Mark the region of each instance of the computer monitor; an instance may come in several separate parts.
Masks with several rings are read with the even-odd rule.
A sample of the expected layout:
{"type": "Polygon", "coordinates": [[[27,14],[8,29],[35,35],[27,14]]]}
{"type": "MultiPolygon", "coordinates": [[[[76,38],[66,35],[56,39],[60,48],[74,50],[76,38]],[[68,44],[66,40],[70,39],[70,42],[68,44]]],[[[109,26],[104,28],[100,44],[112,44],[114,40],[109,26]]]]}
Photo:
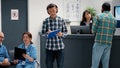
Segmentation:
{"type": "Polygon", "coordinates": [[[117,21],[117,26],[115,27],[120,28],[120,6],[114,6],[114,15],[117,21]]]}
{"type": "Polygon", "coordinates": [[[90,26],[70,26],[71,30],[71,33],[74,34],[91,34],[90,26]]]}
{"type": "Polygon", "coordinates": [[[117,20],[120,20],[120,6],[114,6],[114,15],[117,20]]]}

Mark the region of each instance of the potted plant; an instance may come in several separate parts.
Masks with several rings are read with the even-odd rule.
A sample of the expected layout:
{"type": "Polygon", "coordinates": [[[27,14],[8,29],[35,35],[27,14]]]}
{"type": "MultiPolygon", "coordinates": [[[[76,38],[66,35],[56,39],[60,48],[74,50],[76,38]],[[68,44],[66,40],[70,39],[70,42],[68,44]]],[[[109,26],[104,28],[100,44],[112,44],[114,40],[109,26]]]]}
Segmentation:
{"type": "Polygon", "coordinates": [[[95,8],[91,7],[87,7],[86,11],[87,9],[91,14],[93,17],[96,16],[97,13],[96,12],[95,8]]]}

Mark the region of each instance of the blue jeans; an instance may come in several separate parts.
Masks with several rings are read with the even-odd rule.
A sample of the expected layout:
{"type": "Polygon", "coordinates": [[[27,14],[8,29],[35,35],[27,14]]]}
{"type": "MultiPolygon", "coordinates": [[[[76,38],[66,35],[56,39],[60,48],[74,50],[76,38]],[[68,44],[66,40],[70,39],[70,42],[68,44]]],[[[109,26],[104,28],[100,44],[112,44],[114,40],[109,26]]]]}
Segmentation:
{"type": "Polygon", "coordinates": [[[54,51],[46,49],[46,64],[47,68],[53,68],[53,64],[56,58],[57,65],[57,68],[63,68],[64,62],[64,50],[63,49],[61,50],[54,51]]]}
{"type": "Polygon", "coordinates": [[[98,43],[95,42],[93,47],[92,56],[92,67],[90,68],[98,68],[99,67],[100,59],[102,61],[102,65],[103,67],[101,68],[109,68],[109,61],[111,48],[111,45],[106,45],[98,43]]]}

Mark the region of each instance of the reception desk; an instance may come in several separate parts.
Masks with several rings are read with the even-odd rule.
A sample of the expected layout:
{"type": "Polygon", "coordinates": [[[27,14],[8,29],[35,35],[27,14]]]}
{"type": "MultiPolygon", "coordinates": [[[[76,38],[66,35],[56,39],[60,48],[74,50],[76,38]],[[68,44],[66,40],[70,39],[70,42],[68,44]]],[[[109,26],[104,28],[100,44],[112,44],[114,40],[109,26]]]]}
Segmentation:
{"type": "MultiPolygon", "coordinates": [[[[64,68],[90,68],[91,66],[92,58],[91,60],[92,56],[92,49],[94,41],[94,35],[90,34],[73,34],[75,35],[70,35],[66,36],[63,40],[65,45],[65,55],[64,64],[64,68]]],[[[111,49],[110,64],[110,68],[120,68],[120,45],[119,41],[120,43],[120,36],[114,36],[112,50],[111,49]]],[[[45,61],[45,40],[46,38],[40,34],[40,40],[41,52],[40,56],[41,54],[40,58],[41,56],[40,60],[41,64],[41,68],[46,68],[45,61]]],[[[56,65],[57,64],[54,64],[54,68],[57,68],[56,65]]],[[[101,64],[100,67],[101,68],[101,64]]]]}

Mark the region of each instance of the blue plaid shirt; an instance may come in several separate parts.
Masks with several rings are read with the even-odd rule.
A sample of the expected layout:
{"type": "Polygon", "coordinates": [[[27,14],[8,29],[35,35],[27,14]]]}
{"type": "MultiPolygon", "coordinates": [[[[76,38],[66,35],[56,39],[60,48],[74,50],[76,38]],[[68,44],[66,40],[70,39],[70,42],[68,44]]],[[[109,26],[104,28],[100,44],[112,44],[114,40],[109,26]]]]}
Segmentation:
{"type": "Polygon", "coordinates": [[[116,21],[112,14],[108,11],[105,11],[99,15],[96,16],[93,20],[92,32],[95,33],[96,37],[95,35],[95,42],[97,42],[101,44],[112,45],[112,41],[115,30],[116,25],[116,21]]]}
{"type": "MultiPolygon", "coordinates": [[[[50,17],[46,18],[44,22],[43,20],[42,33],[43,34],[47,34],[48,29],[49,30],[53,31],[59,29],[60,29],[63,34],[63,37],[66,36],[67,32],[67,30],[64,19],[62,19],[62,18],[58,16],[54,19],[53,19],[50,17]]],[[[62,37],[59,37],[57,36],[53,38],[47,38],[46,44],[46,48],[49,50],[57,50],[64,49],[65,45],[64,47],[64,44],[62,40],[62,37]]]]}

